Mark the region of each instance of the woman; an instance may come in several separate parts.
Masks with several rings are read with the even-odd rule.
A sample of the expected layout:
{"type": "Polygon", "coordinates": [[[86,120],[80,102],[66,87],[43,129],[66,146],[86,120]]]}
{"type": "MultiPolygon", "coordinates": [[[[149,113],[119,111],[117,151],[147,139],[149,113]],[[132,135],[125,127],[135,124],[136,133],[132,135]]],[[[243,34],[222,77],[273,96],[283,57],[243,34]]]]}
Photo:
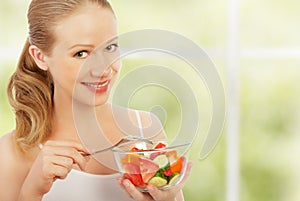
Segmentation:
{"type": "MultiPolygon", "coordinates": [[[[88,108],[92,108],[95,113],[97,122],[101,128],[104,136],[112,145],[125,136],[124,131],[117,126],[114,117],[128,114],[134,125],[145,127],[152,125],[161,127],[158,120],[148,113],[113,106],[107,102],[110,90],[116,79],[120,70],[121,64],[119,60],[112,62],[110,58],[116,58],[118,54],[118,47],[116,19],[110,4],[105,0],[32,0],[28,12],[29,35],[19,61],[17,69],[11,78],[8,88],[10,102],[15,111],[16,117],[16,129],[0,139],[0,200],[10,201],[41,200],[114,200],[158,200],[163,201],[183,200],[181,190],[190,171],[191,164],[188,165],[187,172],[182,182],[171,190],[161,191],[154,186],[148,185],[149,193],[140,193],[129,180],[120,178],[115,169],[105,164],[106,159],[111,159],[111,155],[102,154],[99,161],[92,157],[86,157],[89,153],[80,140],[74,118],[72,104],[83,108],[82,113],[88,108]],[[82,69],[83,65],[96,49],[103,57],[98,67],[94,66],[82,69]],[[74,89],[79,89],[78,93],[73,94],[74,89]]],[[[162,130],[153,138],[163,138],[164,134],[162,130]]]]}

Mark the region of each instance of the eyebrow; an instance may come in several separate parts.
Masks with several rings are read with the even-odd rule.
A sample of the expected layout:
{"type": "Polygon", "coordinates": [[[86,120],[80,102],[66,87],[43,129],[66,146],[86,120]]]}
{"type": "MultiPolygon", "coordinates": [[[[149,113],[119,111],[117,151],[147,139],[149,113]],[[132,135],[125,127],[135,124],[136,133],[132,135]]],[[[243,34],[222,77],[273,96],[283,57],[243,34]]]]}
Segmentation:
{"type": "MultiPolygon", "coordinates": [[[[90,48],[94,47],[94,45],[88,44],[76,44],[74,45],[67,49],[69,49],[70,50],[76,47],[90,47],[90,48]]],[[[115,40],[118,40],[118,36],[114,37],[106,41],[104,44],[108,44],[115,40]]]]}
{"type": "Polygon", "coordinates": [[[106,41],[105,43],[108,44],[115,40],[118,40],[118,36],[116,36],[106,41]]]}

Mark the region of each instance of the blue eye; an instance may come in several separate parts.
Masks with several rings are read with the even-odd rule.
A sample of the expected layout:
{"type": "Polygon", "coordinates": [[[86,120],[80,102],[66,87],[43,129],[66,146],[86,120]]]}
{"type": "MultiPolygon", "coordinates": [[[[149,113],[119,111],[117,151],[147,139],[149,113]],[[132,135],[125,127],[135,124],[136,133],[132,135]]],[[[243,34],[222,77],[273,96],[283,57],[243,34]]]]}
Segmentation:
{"type": "Polygon", "coordinates": [[[84,50],[82,51],[77,52],[74,56],[80,58],[86,58],[88,56],[88,52],[84,50]]]}
{"type": "Polygon", "coordinates": [[[104,49],[108,52],[115,52],[117,50],[118,46],[118,44],[111,44],[104,49]]]}

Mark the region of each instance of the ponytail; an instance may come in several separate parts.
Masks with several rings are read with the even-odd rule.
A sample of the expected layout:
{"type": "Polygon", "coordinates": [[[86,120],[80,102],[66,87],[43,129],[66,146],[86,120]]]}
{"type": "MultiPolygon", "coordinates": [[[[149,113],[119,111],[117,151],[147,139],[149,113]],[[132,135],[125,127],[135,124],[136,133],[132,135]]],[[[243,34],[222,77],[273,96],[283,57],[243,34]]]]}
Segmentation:
{"type": "Polygon", "coordinates": [[[17,144],[20,149],[25,152],[30,148],[45,140],[51,131],[53,103],[53,88],[52,79],[50,73],[39,68],[29,53],[29,45],[30,47],[29,39],[27,39],[21,55],[15,72],[10,79],[7,90],[9,101],[14,110],[16,117],[16,128],[14,136],[17,144]]]}

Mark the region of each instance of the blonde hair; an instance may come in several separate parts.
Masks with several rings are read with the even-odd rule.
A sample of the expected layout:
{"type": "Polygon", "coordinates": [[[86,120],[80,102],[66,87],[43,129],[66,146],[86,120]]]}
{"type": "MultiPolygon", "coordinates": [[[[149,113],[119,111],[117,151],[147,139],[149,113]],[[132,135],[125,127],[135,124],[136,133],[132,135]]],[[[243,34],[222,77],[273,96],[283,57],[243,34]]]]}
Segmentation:
{"type": "Polygon", "coordinates": [[[53,95],[54,91],[53,82],[51,75],[48,71],[44,71],[39,68],[29,53],[29,47],[31,44],[36,46],[46,54],[50,55],[55,43],[55,37],[53,33],[53,28],[62,20],[71,15],[84,5],[88,3],[92,3],[111,10],[113,12],[112,8],[107,0],[32,0],[28,12],[29,36],[27,39],[17,65],[17,69],[11,77],[8,86],[7,90],[9,101],[15,112],[16,119],[15,142],[22,151],[26,152],[32,147],[44,141],[49,135],[52,129],[53,107],[53,95]]]}

